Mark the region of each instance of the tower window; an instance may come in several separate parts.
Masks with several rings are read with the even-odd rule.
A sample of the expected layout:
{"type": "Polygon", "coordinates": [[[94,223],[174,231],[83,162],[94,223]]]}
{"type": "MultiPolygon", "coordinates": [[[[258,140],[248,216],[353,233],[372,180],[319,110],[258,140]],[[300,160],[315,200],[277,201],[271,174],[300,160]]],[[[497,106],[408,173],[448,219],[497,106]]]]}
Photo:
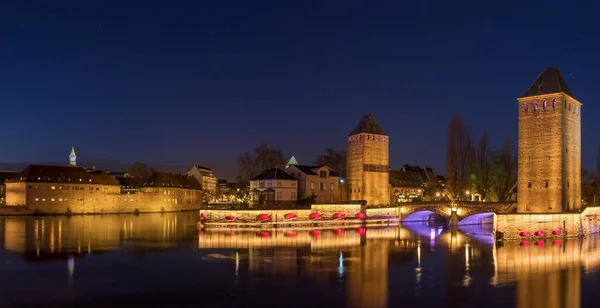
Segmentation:
{"type": "Polygon", "coordinates": [[[528,184],[528,188],[531,188],[532,186],[530,181],[528,184]]]}
{"type": "Polygon", "coordinates": [[[548,183],[546,180],[545,187],[548,188],[548,186],[549,188],[548,183]]]}
{"type": "Polygon", "coordinates": [[[554,110],[557,106],[557,102],[556,99],[553,99],[552,106],[554,110]]]}
{"type": "Polygon", "coordinates": [[[533,106],[534,111],[537,111],[538,107],[538,105],[537,101],[534,101],[533,106]]]}
{"type": "Polygon", "coordinates": [[[568,181],[567,185],[568,183],[567,187],[570,188],[570,183],[568,181]]]}
{"type": "Polygon", "coordinates": [[[547,102],[545,98],[542,103],[542,106],[544,110],[547,108],[547,102]]]}
{"type": "Polygon", "coordinates": [[[576,115],[579,115],[579,108],[580,107],[576,106],[576,115]]]}
{"type": "Polygon", "coordinates": [[[528,102],[525,102],[524,105],[524,111],[528,111],[528,102]]]}

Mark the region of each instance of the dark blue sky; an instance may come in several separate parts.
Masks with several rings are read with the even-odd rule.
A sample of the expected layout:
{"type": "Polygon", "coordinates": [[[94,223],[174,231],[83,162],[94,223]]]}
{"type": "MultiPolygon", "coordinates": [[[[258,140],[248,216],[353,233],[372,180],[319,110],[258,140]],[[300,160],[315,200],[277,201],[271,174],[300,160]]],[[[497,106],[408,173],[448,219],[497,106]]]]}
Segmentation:
{"type": "Polygon", "coordinates": [[[127,163],[140,159],[154,165],[170,162],[207,164],[215,169],[219,177],[235,176],[237,156],[263,142],[282,148],[286,156],[295,155],[301,163],[312,163],[325,147],[344,148],[345,138],[363,114],[372,112],[391,137],[390,158],[394,168],[406,163],[433,166],[436,171],[444,173],[446,129],[452,112],[459,112],[472,127],[475,140],[486,127],[496,147],[508,135],[517,145],[517,97],[522,95],[546,66],[557,66],[577,98],[582,102],[583,167],[593,168],[596,147],[600,144],[599,102],[600,34],[597,4],[556,1],[489,2],[485,1],[386,1],[386,5],[369,1],[120,1],[0,1],[0,104],[3,116],[0,126],[0,162],[66,161],[73,143],[81,159],[98,158],[127,163]]]}

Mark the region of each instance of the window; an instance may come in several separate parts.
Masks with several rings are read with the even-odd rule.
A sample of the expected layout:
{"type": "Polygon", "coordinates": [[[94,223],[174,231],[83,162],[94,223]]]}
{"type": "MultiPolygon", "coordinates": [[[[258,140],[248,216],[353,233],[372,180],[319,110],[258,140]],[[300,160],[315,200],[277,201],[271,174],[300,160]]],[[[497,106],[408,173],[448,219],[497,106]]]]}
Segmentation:
{"type": "Polygon", "coordinates": [[[92,191],[93,191],[93,187],[90,187],[89,190],[92,191]]]}
{"type": "Polygon", "coordinates": [[[569,181],[567,187],[570,188],[570,184],[569,181]]]}
{"type": "Polygon", "coordinates": [[[282,183],[279,179],[277,182],[277,187],[282,187],[282,183]]]}
{"type": "Polygon", "coordinates": [[[556,99],[553,99],[552,104],[553,109],[555,109],[557,107],[557,103],[556,99]]]}
{"type": "Polygon", "coordinates": [[[56,200],[53,198],[51,198],[51,201],[54,202],[56,200]]]}
{"type": "Polygon", "coordinates": [[[291,186],[293,188],[297,187],[296,186],[296,182],[294,181],[292,181],[291,186]]]}
{"type": "Polygon", "coordinates": [[[54,190],[57,188],[55,186],[51,186],[51,189],[54,190]]]}
{"type": "Polygon", "coordinates": [[[542,106],[544,110],[547,108],[547,102],[545,98],[542,103],[542,106]]]}
{"type": "Polygon", "coordinates": [[[549,186],[549,185],[547,181],[546,180],[545,187],[548,188],[549,186]]]}
{"type": "Polygon", "coordinates": [[[310,184],[312,190],[316,189],[315,188],[315,183],[313,182],[311,182],[311,186],[310,184]]]}
{"type": "Polygon", "coordinates": [[[326,190],[326,184],[324,183],[320,183],[320,190],[322,191],[326,190]]]}
{"type": "Polygon", "coordinates": [[[42,201],[46,201],[46,199],[44,198],[42,198],[42,201]]]}
{"type": "Polygon", "coordinates": [[[335,190],[335,187],[333,183],[331,183],[330,186],[330,190],[333,190],[331,191],[335,190]]]}
{"type": "Polygon", "coordinates": [[[524,111],[528,111],[528,102],[525,102],[524,105],[524,111]]]}
{"type": "Polygon", "coordinates": [[[64,200],[61,198],[59,198],[58,201],[61,202],[64,200]]]}
{"type": "Polygon", "coordinates": [[[282,192],[277,192],[276,197],[277,199],[275,200],[281,200],[282,198],[282,192]]]}
{"type": "Polygon", "coordinates": [[[35,201],[39,201],[39,198],[35,198],[35,201]]]}
{"type": "Polygon", "coordinates": [[[538,105],[537,101],[534,101],[533,106],[533,110],[536,111],[537,111],[538,107],[538,105]]]}
{"type": "Polygon", "coordinates": [[[292,192],[291,195],[291,200],[296,200],[297,199],[296,194],[296,192],[292,192]]]}
{"type": "Polygon", "coordinates": [[[265,188],[265,182],[263,181],[259,181],[258,185],[259,183],[259,188],[265,188]]]}
{"type": "Polygon", "coordinates": [[[529,188],[533,187],[531,186],[531,182],[528,183],[528,188],[529,188]]]}
{"type": "Polygon", "coordinates": [[[320,171],[320,178],[327,178],[327,171],[320,171]]]}

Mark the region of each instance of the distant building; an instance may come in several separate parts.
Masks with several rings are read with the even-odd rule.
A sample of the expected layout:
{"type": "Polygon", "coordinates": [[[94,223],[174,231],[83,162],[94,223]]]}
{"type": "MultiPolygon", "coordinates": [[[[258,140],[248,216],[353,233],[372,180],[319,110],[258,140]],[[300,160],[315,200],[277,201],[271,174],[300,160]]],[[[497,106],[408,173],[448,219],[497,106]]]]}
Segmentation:
{"type": "Polygon", "coordinates": [[[87,172],[84,168],[70,166],[66,167],[61,166],[31,165],[17,174],[9,180],[5,182],[6,188],[6,206],[23,206],[33,204],[37,207],[42,207],[44,206],[53,207],[59,206],[68,208],[80,206],[85,206],[86,203],[91,203],[95,202],[109,194],[120,194],[120,186],[118,182],[103,172],[95,173],[87,172]]]}
{"type": "Polygon", "coordinates": [[[2,206],[6,205],[6,187],[4,183],[19,173],[20,172],[14,171],[0,171],[0,206],[2,206]]]}
{"type": "Polygon", "coordinates": [[[202,190],[200,185],[193,176],[161,172],[155,172],[137,189],[140,191],[146,193],[156,193],[164,199],[163,202],[168,202],[177,205],[187,204],[188,205],[202,205],[202,190]]]}
{"type": "Polygon", "coordinates": [[[362,200],[366,201],[368,206],[380,206],[389,205],[389,137],[384,131],[372,114],[367,114],[361,118],[358,124],[347,137],[347,172],[348,192],[350,200],[362,200]]]}
{"type": "Polygon", "coordinates": [[[218,180],[217,186],[219,194],[220,193],[225,193],[229,192],[228,181],[226,180],[218,180]]]}
{"type": "Polygon", "coordinates": [[[296,204],[297,200],[298,186],[298,180],[279,168],[273,168],[264,171],[250,180],[251,205],[289,205],[296,204]]]}
{"type": "Polygon", "coordinates": [[[298,199],[300,200],[308,197],[314,194],[316,197],[316,203],[336,203],[340,201],[342,197],[340,189],[340,178],[338,174],[328,166],[313,166],[299,165],[296,160],[296,164],[289,164],[285,171],[287,173],[298,180],[298,199]]]}
{"type": "Polygon", "coordinates": [[[205,192],[210,192],[215,193],[217,189],[217,178],[214,174],[212,170],[206,167],[198,165],[194,165],[187,173],[187,175],[192,176],[198,181],[205,192]]]}
{"type": "Polygon", "coordinates": [[[422,198],[424,192],[423,181],[420,174],[416,172],[399,170],[395,171],[390,171],[390,204],[395,204],[405,202],[410,202],[417,198],[422,198]]]}

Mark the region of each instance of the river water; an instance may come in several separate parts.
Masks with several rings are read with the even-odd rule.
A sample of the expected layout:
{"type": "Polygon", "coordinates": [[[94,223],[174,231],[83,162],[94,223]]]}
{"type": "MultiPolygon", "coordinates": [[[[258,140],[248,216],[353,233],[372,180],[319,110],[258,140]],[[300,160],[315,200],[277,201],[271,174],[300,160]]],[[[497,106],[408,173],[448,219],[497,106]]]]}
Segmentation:
{"type": "Polygon", "coordinates": [[[308,307],[487,307],[597,307],[596,300],[600,298],[600,249],[596,235],[580,239],[557,239],[540,242],[495,244],[488,230],[481,227],[457,228],[422,224],[406,224],[401,227],[303,230],[284,230],[256,232],[200,231],[196,228],[198,212],[100,216],[0,217],[0,305],[22,307],[112,307],[116,306],[171,307],[308,307]]]}

